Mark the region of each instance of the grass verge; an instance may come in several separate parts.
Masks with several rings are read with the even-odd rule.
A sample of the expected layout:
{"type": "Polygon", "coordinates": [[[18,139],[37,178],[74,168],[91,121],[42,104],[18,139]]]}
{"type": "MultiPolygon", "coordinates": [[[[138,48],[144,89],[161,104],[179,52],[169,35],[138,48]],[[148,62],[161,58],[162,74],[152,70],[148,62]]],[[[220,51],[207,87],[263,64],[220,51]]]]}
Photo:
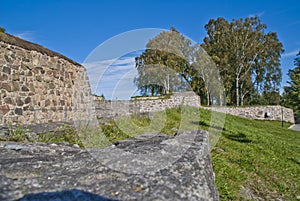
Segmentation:
{"type": "MultiPolygon", "coordinates": [[[[222,129],[222,134],[218,140],[216,145],[212,150],[212,159],[213,167],[216,177],[216,182],[220,196],[220,200],[296,200],[300,195],[300,132],[293,131],[288,129],[291,124],[285,123],[282,129],[281,122],[275,121],[252,120],[229,115],[227,115],[225,123],[222,129]]],[[[174,134],[177,130],[192,129],[196,128],[207,130],[211,127],[211,119],[212,115],[211,111],[199,109],[188,107],[187,109],[188,118],[182,119],[181,116],[182,108],[172,109],[166,110],[165,114],[160,113],[156,113],[156,121],[162,123],[161,133],[174,134]]],[[[111,124],[102,126],[105,135],[112,141],[131,137],[125,133],[130,133],[134,130],[139,131],[133,135],[136,135],[146,132],[156,131],[159,126],[156,122],[152,128],[148,117],[139,118],[136,116],[131,117],[124,117],[111,124]],[[128,128],[125,131],[121,128],[128,128]]]]}

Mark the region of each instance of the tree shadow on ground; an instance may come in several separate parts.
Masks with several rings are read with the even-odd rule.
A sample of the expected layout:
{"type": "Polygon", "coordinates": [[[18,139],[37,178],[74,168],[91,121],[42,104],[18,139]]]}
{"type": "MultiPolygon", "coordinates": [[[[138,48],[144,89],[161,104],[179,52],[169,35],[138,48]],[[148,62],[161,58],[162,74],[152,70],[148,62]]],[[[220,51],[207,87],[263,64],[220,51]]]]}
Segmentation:
{"type": "Polygon", "coordinates": [[[249,137],[248,139],[246,135],[242,133],[234,134],[230,134],[224,133],[223,135],[228,139],[239,142],[244,143],[250,143],[253,141],[249,139],[249,137]]]}
{"type": "Polygon", "coordinates": [[[15,201],[48,201],[52,200],[59,201],[118,201],[116,200],[115,200],[103,197],[102,196],[91,193],[76,189],[72,189],[74,190],[67,190],[52,192],[44,192],[33,194],[28,194],[21,198],[15,201]]]}
{"type": "Polygon", "coordinates": [[[205,127],[210,128],[210,127],[218,130],[226,131],[227,130],[223,127],[215,125],[210,125],[203,121],[193,121],[190,123],[205,127]]]}

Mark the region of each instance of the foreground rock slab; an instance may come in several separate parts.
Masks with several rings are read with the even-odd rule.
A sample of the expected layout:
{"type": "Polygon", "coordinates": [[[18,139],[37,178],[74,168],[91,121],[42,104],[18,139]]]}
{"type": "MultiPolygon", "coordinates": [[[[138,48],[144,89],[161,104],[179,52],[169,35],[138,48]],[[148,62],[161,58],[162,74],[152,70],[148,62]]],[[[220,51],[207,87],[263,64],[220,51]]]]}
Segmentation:
{"type": "Polygon", "coordinates": [[[134,139],[120,141],[106,148],[82,149],[70,144],[60,143],[31,143],[0,142],[0,200],[6,201],[11,200],[29,201],[38,200],[57,200],[61,201],[92,200],[189,200],[219,200],[210,159],[208,133],[204,131],[197,130],[180,132],[175,136],[152,134],[146,134],[134,139]]]}

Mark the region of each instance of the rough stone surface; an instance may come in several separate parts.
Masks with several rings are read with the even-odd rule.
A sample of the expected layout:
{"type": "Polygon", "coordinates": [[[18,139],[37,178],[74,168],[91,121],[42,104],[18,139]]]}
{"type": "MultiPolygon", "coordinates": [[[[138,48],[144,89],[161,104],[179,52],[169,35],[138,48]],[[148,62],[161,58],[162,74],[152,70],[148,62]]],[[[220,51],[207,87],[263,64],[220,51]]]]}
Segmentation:
{"type": "Polygon", "coordinates": [[[294,113],[292,109],[283,107],[278,105],[274,106],[263,106],[243,107],[202,107],[205,109],[224,113],[233,115],[247,118],[252,119],[271,120],[275,120],[289,122],[294,123],[295,121],[294,117],[294,113]],[[267,112],[270,116],[268,117],[264,116],[267,112]]]}
{"type": "MultiPolygon", "coordinates": [[[[19,47],[5,41],[12,36],[2,37],[3,33],[0,37],[0,93],[0,125],[42,123],[46,123],[50,121],[75,121],[77,116],[86,119],[82,111],[87,107],[87,103],[91,98],[91,93],[87,75],[84,67],[76,63],[65,57],[40,46],[22,40],[18,42],[22,47],[19,47]],[[7,112],[8,107],[12,112],[7,112]],[[28,111],[27,108],[34,108],[28,111]]],[[[15,40],[21,40],[16,37],[15,40]]]]}
{"type": "Polygon", "coordinates": [[[182,92],[180,93],[174,93],[170,98],[166,99],[155,99],[151,100],[145,100],[141,99],[137,100],[131,100],[129,101],[125,100],[115,101],[111,101],[95,100],[95,110],[98,117],[107,119],[120,116],[129,115],[136,113],[149,113],[153,112],[162,111],[168,108],[175,108],[184,105],[192,106],[196,107],[200,107],[201,105],[200,97],[193,92],[182,92]]]}
{"type": "Polygon", "coordinates": [[[89,200],[120,200],[218,200],[218,194],[215,186],[209,151],[208,136],[207,131],[183,131],[174,136],[147,134],[135,139],[120,141],[108,147],[88,150],[81,149],[69,144],[30,143],[0,142],[0,200],[6,201],[11,200],[55,200],[89,200]],[[155,154],[157,158],[162,158],[173,151],[177,153],[178,150],[184,150],[180,155],[176,154],[173,162],[163,167],[157,168],[148,164],[147,157],[138,158],[142,155],[146,156],[155,154]],[[125,155],[132,154],[131,160],[123,156],[117,157],[111,156],[107,158],[102,156],[117,149],[125,155]],[[151,167],[148,171],[141,173],[133,173],[147,167],[151,167]],[[129,166],[136,163],[135,169],[126,169],[126,164],[129,166]]]}

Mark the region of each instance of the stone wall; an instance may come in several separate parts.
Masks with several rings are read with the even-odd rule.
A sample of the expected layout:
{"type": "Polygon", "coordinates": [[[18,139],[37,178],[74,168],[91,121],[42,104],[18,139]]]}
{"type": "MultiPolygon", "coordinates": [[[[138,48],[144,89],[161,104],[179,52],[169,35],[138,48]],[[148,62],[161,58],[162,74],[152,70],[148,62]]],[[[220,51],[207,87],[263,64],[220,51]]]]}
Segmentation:
{"type": "Polygon", "coordinates": [[[199,96],[192,92],[182,92],[180,93],[174,93],[171,97],[167,99],[134,100],[126,101],[128,100],[120,101],[96,101],[95,106],[96,104],[96,115],[101,118],[111,118],[119,116],[128,115],[136,113],[146,113],[153,112],[162,111],[168,108],[175,108],[181,105],[187,105],[191,106],[200,107],[201,105],[199,96]]]}
{"type": "MultiPolygon", "coordinates": [[[[52,56],[34,50],[26,49],[22,47],[7,43],[0,40],[0,89],[1,93],[0,98],[0,124],[25,124],[40,123],[62,121],[73,121],[77,111],[84,109],[90,94],[90,89],[88,79],[84,67],[53,52],[52,56]]],[[[34,47],[39,46],[25,41],[21,41],[34,47]]]]}
{"type": "Polygon", "coordinates": [[[243,107],[204,107],[204,109],[206,109],[224,113],[242,117],[253,119],[272,120],[276,120],[281,121],[282,119],[286,122],[289,122],[294,123],[294,114],[292,109],[283,107],[278,105],[276,106],[263,106],[243,107]],[[268,113],[269,117],[266,118],[264,114],[268,113]]]}
{"type": "Polygon", "coordinates": [[[282,120],[282,114],[284,122],[289,122],[294,123],[294,114],[292,109],[279,106],[264,106],[242,107],[205,107],[201,106],[200,97],[192,92],[183,92],[181,93],[175,93],[168,99],[157,99],[124,101],[95,101],[96,111],[96,115],[102,119],[109,118],[126,115],[130,115],[134,113],[146,113],[151,112],[162,111],[168,108],[175,108],[181,105],[185,105],[192,106],[224,113],[247,118],[253,119],[272,120],[282,120]],[[269,117],[265,119],[265,113],[269,113],[269,117]]]}
{"type": "Polygon", "coordinates": [[[32,200],[62,200],[66,201],[81,200],[111,200],[129,200],[153,200],[180,201],[184,200],[215,201],[219,200],[218,192],[216,187],[209,148],[209,137],[206,131],[197,130],[180,132],[175,136],[151,134],[143,135],[138,138],[119,141],[113,145],[105,148],[95,148],[91,150],[81,149],[77,146],[64,143],[30,143],[0,142],[0,190],[0,201],[6,201],[17,200],[21,201],[32,200]],[[116,150],[120,154],[115,154],[116,150]]]}

